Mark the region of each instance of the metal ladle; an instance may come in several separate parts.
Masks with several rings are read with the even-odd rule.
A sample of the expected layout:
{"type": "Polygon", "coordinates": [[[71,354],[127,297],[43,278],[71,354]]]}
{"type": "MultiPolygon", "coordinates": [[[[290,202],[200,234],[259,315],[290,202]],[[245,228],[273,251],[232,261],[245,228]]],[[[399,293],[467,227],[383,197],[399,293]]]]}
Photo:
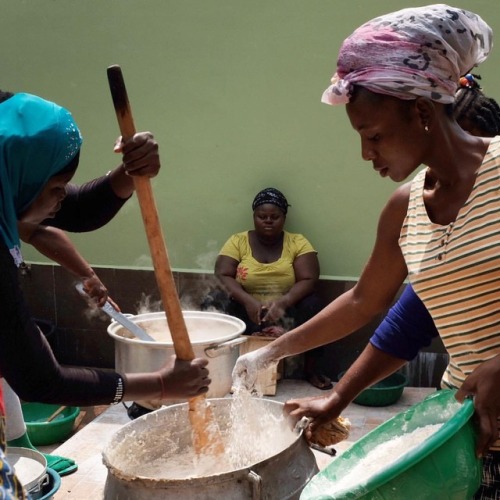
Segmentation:
{"type": "MultiPolygon", "coordinates": [[[[142,328],[116,309],[108,299],[105,304],[101,309],[109,316],[125,328],[136,337],[141,340],[151,342],[157,341],[152,337],[144,330],[142,328]]],[[[76,285],[77,291],[84,297],[88,297],[81,283],[76,285]]]]}
{"type": "Polygon", "coordinates": [[[101,309],[109,316],[124,327],[136,337],[144,341],[153,342],[157,341],[138,325],[132,321],[126,316],[120,312],[116,310],[110,302],[106,301],[105,305],[101,309]]]}

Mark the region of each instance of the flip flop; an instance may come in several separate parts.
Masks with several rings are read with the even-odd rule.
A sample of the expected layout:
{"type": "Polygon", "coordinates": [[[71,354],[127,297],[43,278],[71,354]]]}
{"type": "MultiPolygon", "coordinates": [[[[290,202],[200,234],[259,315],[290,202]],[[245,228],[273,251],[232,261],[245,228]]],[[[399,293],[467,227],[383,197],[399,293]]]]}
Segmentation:
{"type": "Polygon", "coordinates": [[[47,466],[51,468],[61,476],[69,475],[77,470],[78,466],[74,460],[56,455],[44,454],[44,455],[47,460],[47,466]]]}
{"type": "Polygon", "coordinates": [[[321,390],[329,390],[333,388],[333,384],[331,380],[327,377],[325,375],[319,374],[313,374],[309,376],[308,375],[307,380],[308,382],[315,387],[321,390]]]}

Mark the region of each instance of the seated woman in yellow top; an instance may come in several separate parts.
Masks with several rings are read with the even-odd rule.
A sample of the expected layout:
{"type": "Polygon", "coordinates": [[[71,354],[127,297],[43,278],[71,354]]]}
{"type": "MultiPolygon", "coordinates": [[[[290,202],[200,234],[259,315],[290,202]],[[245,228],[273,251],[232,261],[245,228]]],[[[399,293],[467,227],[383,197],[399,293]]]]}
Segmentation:
{"type": "MultiPolygon", "coordinates": [[[[229,296],[221,308],[227,313],[240,318],[246,323],[246,334],[254,334],[277,336],[305,322],[321,310],[324,305],[315,291],[320,273],[317,253],[307,239],[302,235],[283,231],[289,205],[284,195],[276,188],[266,188],[257,194],[252,204],[254,225],[254,229],[232,235],[222,247],[215,265],[215,275],[223,285],[229,296]]],[[[306,355],[304,368],[306,379],[313,385],[321,389],[329,389],[333,386],[328,378],[315,373],[315,359],[319,353],[317,349],[306,355]]]]}

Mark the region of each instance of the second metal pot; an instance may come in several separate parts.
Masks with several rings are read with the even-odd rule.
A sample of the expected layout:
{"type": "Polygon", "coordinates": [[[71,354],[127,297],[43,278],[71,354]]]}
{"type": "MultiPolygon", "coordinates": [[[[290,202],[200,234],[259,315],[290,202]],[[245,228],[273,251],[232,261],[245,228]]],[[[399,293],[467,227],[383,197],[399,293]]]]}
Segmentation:
{"type": "MultiPolygon", "coordinates": [[[[244,322],[235,317],[219,313],[199,311],[182,311],[193,348],[196,357],[204,357],[209,359],[208,367],[212,381],[207,397],[212,398],[224,397],[230,390],[232,383],[232,371],[239,354],[239,345],[247,340],[242,334],[246,328],[244,322]]],[[[136,339],[124,328],[116,322],[112,322],[108,327],[108,334],[115,340],[115,370],[127,373],[147,372],[159,369],[164,365],[168,357],[175,354],[166,319],[164,312],[141,314],[128,318],[139,325],[157,340],[156,342],[143,341],[136,339]]],[[[137,401],[140,405],[150,408],[158,408],[163,403],[159,401],[137,401]]]]}

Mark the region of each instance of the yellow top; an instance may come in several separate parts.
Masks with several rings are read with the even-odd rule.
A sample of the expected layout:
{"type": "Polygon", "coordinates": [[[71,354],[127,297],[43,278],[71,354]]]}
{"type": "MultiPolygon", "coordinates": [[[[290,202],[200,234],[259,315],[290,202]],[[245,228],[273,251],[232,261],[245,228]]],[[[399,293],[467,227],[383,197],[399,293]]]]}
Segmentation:
{"type": "Polygon", "coordinates": [[[242,285],[246,292],[263,302],[275,299],[286,293],[295,284],[295,275],[293,264],[296,258],[307,253],[316,252],[308,240],[302,235],[284,231],[283,250],[281,256],[277,261],[270,263],[260,263],[253,257],[249,241],[248,230],[231,236],[224,245],[219,254],[232,258],[239,262],[236,275],[236,281],[242,285]]]}

